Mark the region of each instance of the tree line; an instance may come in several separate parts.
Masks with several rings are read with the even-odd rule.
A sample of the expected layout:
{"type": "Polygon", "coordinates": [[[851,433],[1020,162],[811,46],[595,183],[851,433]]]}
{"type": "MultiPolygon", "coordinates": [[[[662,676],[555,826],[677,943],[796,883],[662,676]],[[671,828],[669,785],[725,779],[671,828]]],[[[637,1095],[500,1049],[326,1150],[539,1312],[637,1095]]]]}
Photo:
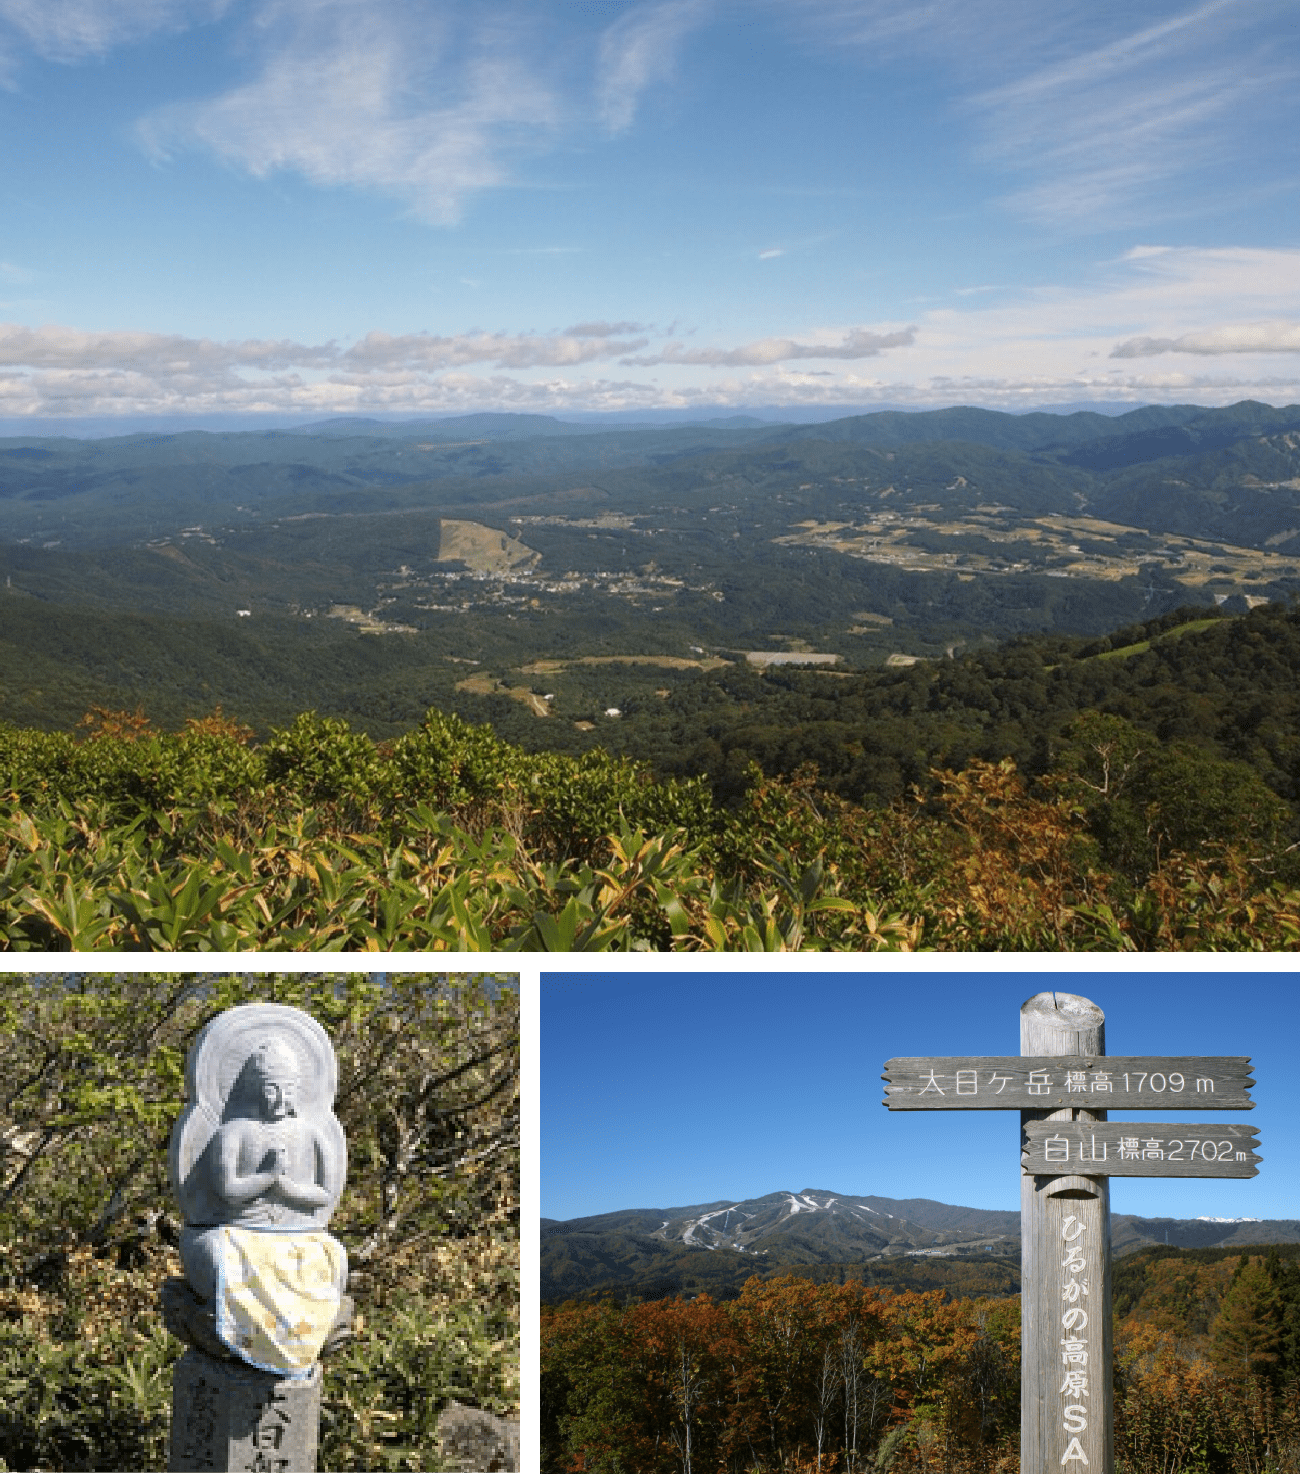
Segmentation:
{"type": "Polygon", "coordinates": [[[772,780],[754,765],[738,801],[721,803],[703,778],[657,780],[647,765],[596,750],[579,756],[529,752],[433,709],[418,728],[382,745],[343,722],[307,712],[263,742],[219,713],[172,733],[155,731],[143,714],[97,710],[81,735],[0,726],[0,944],[16,950],[359,949],[473,950],[1286,949],[1300,944],[1300,868],[1287,805],[1250,770],[1194,747],[1159,749],[1123,718],[1095,712],[1081,718],[1057,767],[1035,779],[1009,759],[932,772],[930,785],[882,807],[860,805],[827,790],[812,767],[772,780]]]}
{"type": "MultiPolygon", "coordinates": [[[[849,1474],[860,1469],[931,1474],[1015,1474],[1019,1469],[1020,1357],[1019,1297],[952,1299],[945,1291],[901,1292],[849,1282],[819,1285],[790,1275],[748,1280],[738,1297],[718,1304],[708,1296],[562,1306],[542,1311],[542,1469],[549,1474],[849,1474]]],[[[1117,1464],[1120,1474],[1285,1474],[1300,1469],[1300,1362],[1296,1334],[1300,1265],[1272,1250],[1198,1263],[1174,1253],[1148,1260],[1139,1294],[1117,1318],[1113,1367],[1117,1464]]]]}

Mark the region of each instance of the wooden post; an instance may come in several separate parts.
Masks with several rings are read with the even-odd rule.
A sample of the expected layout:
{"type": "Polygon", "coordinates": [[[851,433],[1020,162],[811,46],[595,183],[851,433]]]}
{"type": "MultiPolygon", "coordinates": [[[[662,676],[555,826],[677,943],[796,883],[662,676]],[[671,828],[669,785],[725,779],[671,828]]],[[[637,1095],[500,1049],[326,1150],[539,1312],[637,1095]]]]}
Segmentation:
{"type": "MultiPolygon", "coordinates": [[[[1022,1381],[1021,1474],[1114,1474],[1113,1433],[1109,1177],[1024,1175],[1022,1183],[1022,1381]]],[[[1036,1120],[1104,1121],[1106,1094],[1104,1014],[1093,1002],[1073,994],[1048,990],[1029,999],[1021,1009],[1021,1056],[1081,1056],[1098,1062],[1098,1071],[1076,1071],[1074,1094],[1088,1106],[1022,1111],[1022,1148],[1027,1143],[1023,1125],[1036,1120]]],[[[1044,1070],[1053,1092],[1059,1091],[1063,1080],[1044,1070]]]]}

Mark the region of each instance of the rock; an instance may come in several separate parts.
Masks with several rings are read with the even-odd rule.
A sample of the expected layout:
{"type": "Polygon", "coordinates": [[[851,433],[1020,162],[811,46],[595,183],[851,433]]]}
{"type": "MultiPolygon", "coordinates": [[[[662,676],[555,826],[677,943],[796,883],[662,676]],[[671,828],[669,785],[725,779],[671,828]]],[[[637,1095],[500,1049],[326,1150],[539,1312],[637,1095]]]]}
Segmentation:
{"type": "Polygon", "coordinates": [[[236,1470],[296,1471],[309,1474],[316,1470],[322,1371],[318,1362],[306,1379],[289,1380],[251,1367],[236,1359],[216,1360],[192,1348],[175,1364],[173,1414],[168,1470],[177,1471],[236,1470]]]}
{"type": "Polygon", "coordinates": [[[520,1427],[518,1419],[506,1419],[452,1400],[439,1417],[438,1436],[443,1467],[458,1474],[517,1474],[520,1468],[520,1427]]]}

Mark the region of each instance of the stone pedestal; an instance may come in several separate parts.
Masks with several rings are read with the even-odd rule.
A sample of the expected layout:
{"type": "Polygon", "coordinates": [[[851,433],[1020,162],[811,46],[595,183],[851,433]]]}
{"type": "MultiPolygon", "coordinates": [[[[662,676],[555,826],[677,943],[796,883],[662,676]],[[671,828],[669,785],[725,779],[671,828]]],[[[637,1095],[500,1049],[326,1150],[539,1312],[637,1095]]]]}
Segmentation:
{"type": "Polygon", "coordinates": [[[192,1347],[178,1362],[174,1372],[169,1471],[316,1471],[321,1389],[321,1367],[318,1361],[306,1379],[285,1379],[240,1362],[216,1359],[192,1347]]]}

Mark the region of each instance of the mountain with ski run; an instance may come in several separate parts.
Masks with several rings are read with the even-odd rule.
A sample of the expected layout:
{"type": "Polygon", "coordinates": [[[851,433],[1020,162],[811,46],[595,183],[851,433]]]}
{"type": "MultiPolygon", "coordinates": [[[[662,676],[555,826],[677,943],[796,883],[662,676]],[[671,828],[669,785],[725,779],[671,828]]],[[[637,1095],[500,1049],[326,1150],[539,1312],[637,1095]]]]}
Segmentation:
{"type": "MultiPolygon", "coordinates": [[[[904,1200],[806,1187],[798,1192],[786,1189],[743,1201],[725,1199],[685,1206],[623,1210],[571,1220],[541,1220],[542,1293],[548,1303],[604,1289],[669,1293],[675,1288],[726,1293],[754,1274],[768,1276],[794,1270],[822,1277],[850,1273],[883,1283],[921,1286],[1004,1275],[1010,1293],[1018,1281],[1021,1224],[1018,1211],[968,1208],[921,1198],[904,1200]]],[[[1225,1219],[1206,1216],[1187,1220],[1122,1214],[1112,1216],[1112,1244],[1117,1256],[1159,1243],[1191,1249],[1300,1241],[1300,1220],[1225,1219]]]]}

